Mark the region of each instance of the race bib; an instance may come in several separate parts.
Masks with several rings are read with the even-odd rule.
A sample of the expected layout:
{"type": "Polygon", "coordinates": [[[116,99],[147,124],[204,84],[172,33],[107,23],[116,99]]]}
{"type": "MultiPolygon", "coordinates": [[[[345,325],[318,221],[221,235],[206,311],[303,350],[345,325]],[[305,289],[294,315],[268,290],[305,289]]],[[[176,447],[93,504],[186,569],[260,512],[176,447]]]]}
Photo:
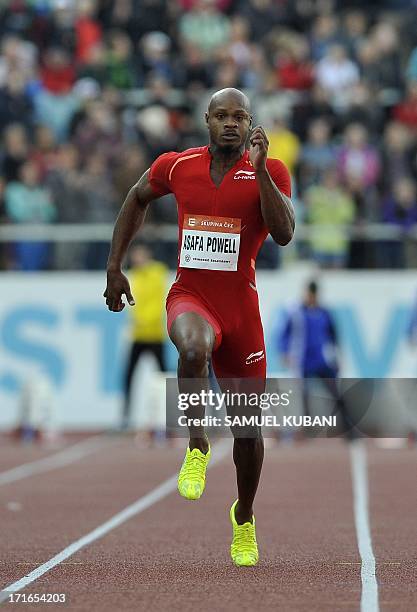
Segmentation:
{"type": "Polygon", "coordinates": [[[185,214],[184,219],[180,257],[180,267],[216,270],[233,271],[237,270],[240,245],[241,219],[200,215],[193,215],[185,214]]]}

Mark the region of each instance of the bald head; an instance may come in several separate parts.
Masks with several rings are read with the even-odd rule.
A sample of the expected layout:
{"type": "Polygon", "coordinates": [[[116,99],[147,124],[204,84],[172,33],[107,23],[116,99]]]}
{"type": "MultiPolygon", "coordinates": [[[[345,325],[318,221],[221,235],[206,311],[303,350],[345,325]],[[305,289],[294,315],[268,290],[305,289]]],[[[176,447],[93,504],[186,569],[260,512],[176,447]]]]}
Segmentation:
{"type": "Polygon", "coordinates": [[[235,88],[224,88],[214,93],[211,98],[209,102],[208,109],[208,113],[218,106],[228,106],[232,102],[238,105],[248,113],[250,114],[250,102],[247,96],[241,91],[235,88]]]}
{"type": "Polygon", "coordinates": [[[233,88],[225,88],[214,93],[210,100],[207,112],[205,116],[209,134],[211,151],[216,150],[220,150],[226,154],[234,154],[238,151],[243,154],[251,126],[252,120],[250,112],[250,103],[248,98],[244,93],[237,89],[233,88]]]}

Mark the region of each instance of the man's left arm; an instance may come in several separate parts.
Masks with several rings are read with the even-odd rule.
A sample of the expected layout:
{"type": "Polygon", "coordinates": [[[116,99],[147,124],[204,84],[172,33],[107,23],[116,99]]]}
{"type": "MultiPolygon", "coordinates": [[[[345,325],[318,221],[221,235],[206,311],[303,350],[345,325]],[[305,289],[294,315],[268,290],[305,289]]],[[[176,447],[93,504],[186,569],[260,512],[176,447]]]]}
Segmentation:
{"type": "Polygon", "coordinates": [[[281,191],[275,183],[270,174],[266,165],[269,142],[264,130],[261,126],[257,126],[253,131],[250,137],[250,160],[255,170],[259,188],[261,205],[261,210],[264,221],[272,237],[277,244],[283,246],[289,243],[293,237],[295,225],[295,219],[293,206],[290,197],[281,191]]]}

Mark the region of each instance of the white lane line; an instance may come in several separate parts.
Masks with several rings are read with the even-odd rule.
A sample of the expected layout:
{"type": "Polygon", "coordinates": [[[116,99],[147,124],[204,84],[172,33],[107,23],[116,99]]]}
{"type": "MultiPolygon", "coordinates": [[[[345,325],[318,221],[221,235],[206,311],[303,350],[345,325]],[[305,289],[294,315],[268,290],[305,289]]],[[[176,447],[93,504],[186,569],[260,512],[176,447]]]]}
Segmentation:
{"type": "MultiPolygon", "coordinates": [[[[92,531],[70,545],[55,556],[19,580],[5,587],[0,593],[0,604],[8,599],[10,594],[20,591],[83,548],[93,543],[135,516],[141,513],[167,496],[177,488],[177,474],[175,474],[160,485],[141,498],[118,513],[92,531]]],[[[229,451],[231,445],[225,440],[214,446],[212,450],[213,455],[208,468],[212,467],[221,461],[229,451]]]]}
{"type": "Polygon", "coordinates": [[[61,451],[38,460],[21,465],[4,472],[0,473],[0,486],[21,480],[34,475],[54,470],[68,465],[78,461],[90,454],[109,444],[109,437],[101,434],[86,439],[68,447],[61,451]]]}
{"type": "Polygon", "coordinates": [[[361,612],[379,612],[378,591],[378,586],[375,571],[375,557],[373,552],[370,525],[369,513],[368,476],[366,450],[363,442],[359,440],[350,444],[351,452],[350,451],[353,493],[354,513],[357,540],[359,553],[361,558],[361,580],[362,584],[361,601],[361,612]]]}

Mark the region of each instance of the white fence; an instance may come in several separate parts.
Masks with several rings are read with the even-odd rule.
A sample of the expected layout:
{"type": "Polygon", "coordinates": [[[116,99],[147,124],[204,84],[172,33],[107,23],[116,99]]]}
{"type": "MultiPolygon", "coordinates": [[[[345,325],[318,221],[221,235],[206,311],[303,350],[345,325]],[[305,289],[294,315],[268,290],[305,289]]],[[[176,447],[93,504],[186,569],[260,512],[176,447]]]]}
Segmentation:
{"type": "MultiPolygon", "coordinates": [[[[121,406],[120,383],[127,343],[126,326],[126,310],[119,314],[107,312],[102,296],[105,279],[103,273],[59,273],[27,274],[1,273],[0,279],[0,427],[8,427],[16,421],[22,386],[34,372],[42,371],[53,386],[58,423],[64,427],[84,429],[117,425],[121,406]]],[[[357,377],[417,376],[417,355],[407,343],[406,331],[417,288],[417,272],[368,272],[327,272],[320,275],[323,300],[334,309],[340,332],[342,349],[343,375],[357,377]]],[[[300,297],[303,285],[309,275],[309,270],[295,268],[282,271],[258,273],[258,287],[265,330],[269,371],[284,374],[276,349],[276,333],[283,310],[300,297]]],[[[167,342],[167,355],[170,368],[175,370],[176,356],[174,347],[167,342]]]]}

